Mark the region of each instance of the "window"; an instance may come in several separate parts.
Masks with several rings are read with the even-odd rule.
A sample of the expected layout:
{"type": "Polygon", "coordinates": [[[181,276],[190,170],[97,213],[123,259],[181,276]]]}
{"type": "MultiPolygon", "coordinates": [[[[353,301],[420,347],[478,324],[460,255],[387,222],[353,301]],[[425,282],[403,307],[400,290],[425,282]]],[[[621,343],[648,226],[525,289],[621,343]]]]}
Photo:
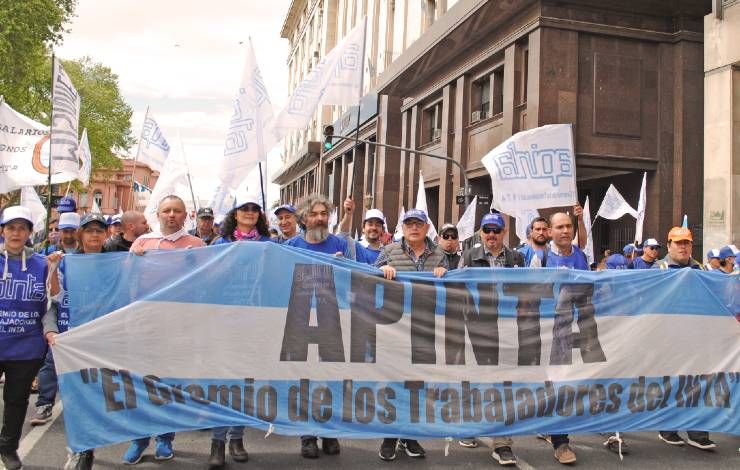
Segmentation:
{"type": "Polygon", "coordinates": [[[88,196],[87,192],[83,192],[79,194],[79,203],[81,208],[83,207],[87,207],[88,205],[88,196]]]}
{"type": "Polygon", "coordinates": [[[118,196],[115,192],[112,196],[111,206],[115,209],[116,209],[119,207],[118,200],[118,196]]]}
{"type": "Polygon", "coordinates": [[[442,118],[442,102],[440,101],[424,109],[422,113],[422,143],[428,143],[436,141],[441,138],[442,118]]]}
{"type": "Polygon", "coordinates": [[[504,71],[504,67],[502,66],[493,71],[491,78],[492,96],[491,112],[492,116],[503,112],[503,91],[504,71]]]}
{"type": "Polygon", "coordinates": [[[423,5],[424,10],[423,13],[424,17],[423,30],[424,31],[430,27],[434,22],[436,20],[437,2],[436,0],[424,0],[423,5]]]}
{"type": "Polygon", "coordinates": [[[528,49],[523,50],[522,67],[521,93],[521,99],[520,103],[527,103],[527,92],[528,70],[528,49]]]}
{"type": "Polygon", "coordinates": [[[97,204],[98,208],[102,208],[103,196],[102,192],[97,190],[94,194],[93,199],[94,203],[97,204]]]}
{"type": "Polygon", "coordinates": [[[471,112],[475,113],[477,110],[480,114],[476,115],[477,119],[474,118],[470,121],[478,121],[490,116],[491,88],[491,75],[486,75],[473,82],[471,112]]]}

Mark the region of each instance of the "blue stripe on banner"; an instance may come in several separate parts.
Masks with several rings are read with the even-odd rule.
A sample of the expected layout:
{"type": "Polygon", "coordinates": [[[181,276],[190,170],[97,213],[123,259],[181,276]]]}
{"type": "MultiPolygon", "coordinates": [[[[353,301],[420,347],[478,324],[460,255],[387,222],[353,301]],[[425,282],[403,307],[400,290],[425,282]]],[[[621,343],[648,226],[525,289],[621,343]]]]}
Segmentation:
{"type": "Polygon", "coordinates": [[[320,382],[298,379],[289,381],[193,379],[158,379],[152,376],[142,377],[123,370],[86,369],[62,375],[58,378],[66,397],[76,397],[65,401],[65,424],[70,447],[78,451],[165,432],[191,430],[232,425],[243,425],[266,429],[272,423],[276,432],[285,435],[316,435],[347,438],[375,438],[393,436],[416,438],[599,432],[674,429],[695,429],[740,434],[740,416],[736,411],[740,403],[740,372],[724,372],[690,375],[530,383],[502,383],[368,382],[357,380],[320,382]]]}
{"type": "MultiPolygon", "coordinates": [[[[143,256],[121,253],[94,255],[67,255],[67,276],[72,315],[71,325],[76,326],[116,310],[138,300],[172,301],[220,305],[287,307],[295,283],[302,282],[300,277],[306,265],[330,266],[339,309],[348,309],[353,286],[374,281],[380,274],[375,268],[351,261],[271,243],[236,243],[189,250],[149,252],[143,256]]],[[[437,299],[435,310],[437,314],[443,314],[450,285],[464,283],[477,306],[480,290],[495,288],[500,317],[516,317],[516,304],[521,296],[522,285],[531,285],[541,301],[540,309],[542,318],[554,317],[556,300],[563,284],[578,284],[594,308],[597,316],[612,315],[622,316],[647,314],[732,315],[740,314],[740,278],[695,270],[621,270],[590,272],[555,269],[477,269],[450,271],[442,279],[435,279],[428,273],[399,273],[398,279],[404,286],[404,312],[411,312],[412,292],[435,287],[426,293],[437,299]]]]}

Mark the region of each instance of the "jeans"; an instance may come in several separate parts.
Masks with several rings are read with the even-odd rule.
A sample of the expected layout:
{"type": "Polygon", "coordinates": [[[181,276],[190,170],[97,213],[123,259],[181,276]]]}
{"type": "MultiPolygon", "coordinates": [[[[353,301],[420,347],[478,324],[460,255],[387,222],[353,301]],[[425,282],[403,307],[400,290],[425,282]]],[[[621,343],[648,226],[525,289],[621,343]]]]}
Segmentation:
{"type": "Polygon", "coordinates": [[[32,359],[34,360],[0,361],[0,374],[4,374],[5,380],[3,391],[4,407],[2,429],[0,433],[0,453],[9,453],[17,450],[27,409],[32,383],[44,359],[32,359]]]}
{"type": "Polygon", "coordinates": [[[38,373],[38,398],[35,405],[37,407],[54,404],[58,388],[58,382],[52,350],[50,347],[48,350],[42,366],[38,373]]]}
{"type": "Polygon", "coordinates": [[[567,434],[552,434],[551,436],[550,434],[551,441],[554,449],[557,449],[560,445],[569,443],[569,439],[567,434]]]}
{"type": "Polygon", "coordinates": [[[232,426],[230,427],[227,426],[223,427],[218,427],[213,429],[212,439],[225,442],[228,436],[228,440],[239,440],[243,439],[245,427],[243,426],[232,426]]]}

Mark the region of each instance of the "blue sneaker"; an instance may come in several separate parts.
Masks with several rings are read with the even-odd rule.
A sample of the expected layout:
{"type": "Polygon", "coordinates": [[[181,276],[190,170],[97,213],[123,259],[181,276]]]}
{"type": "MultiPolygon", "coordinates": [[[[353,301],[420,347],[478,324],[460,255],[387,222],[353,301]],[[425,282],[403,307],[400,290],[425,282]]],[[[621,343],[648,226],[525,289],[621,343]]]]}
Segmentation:
{"type": "Polygon", "coordinates": [[[149,444],[149,437],[144,439],[139,439],[132,441],[129,447],[125,453],[123,457],[123,463],[127,465],[133,465],[138,464],[141,460],[144,452],[147,448],[149,444]]]}
{"type": "Polygon", "coordinates": [[[174,454],[172,446],[172,441],[168,440],[161,439],[157,439],[156,443],[155,452],[155,460],[168,460],[173,458],[174,454]]]}

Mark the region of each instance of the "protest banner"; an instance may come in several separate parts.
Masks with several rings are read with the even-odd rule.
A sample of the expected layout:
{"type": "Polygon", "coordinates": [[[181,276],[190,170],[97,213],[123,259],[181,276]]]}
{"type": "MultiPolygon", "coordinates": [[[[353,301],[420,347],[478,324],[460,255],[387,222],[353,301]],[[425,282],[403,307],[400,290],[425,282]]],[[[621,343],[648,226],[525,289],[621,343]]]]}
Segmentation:
{"type": "Polygon", "coordinates": [[[575,154],[573,148],[572,127],[568,124],[554,124],[520,132],[509,138],[488,153],[481,161],[492,178],[492,206],[507,214],[518,214],[525,210],[574,205],[577,201],[575,154]]]}
{"type": "Polygon", "coordinates": [[[6,193],[17,189],[23,186],[29,186],[46,184],[48,175],[47,165],[49,152],[48,133],[48,127],[29,118],[19,113],[12,108],[0,96],[0,193],[6,193]]]}
{"type": "Polygon", "coordinates": [[[417,438],[682,429],[740,433],[740,345],[736,315],[740,310],[739,279],[690,269],[590,272],[550,269],[470,269],[450,272],[439,280],[428,273],[407,273],[386,281],[375,268],[342,259],[270,243],[236,243],[219,246],[133,256],[123,253],[66,257],[72,329],[57,336],[54,354],[62,393],[69,446],[76,451],[161,433],[241,424],[271,430],[278,434],[355,438],[398,436],[417,438]]]}

